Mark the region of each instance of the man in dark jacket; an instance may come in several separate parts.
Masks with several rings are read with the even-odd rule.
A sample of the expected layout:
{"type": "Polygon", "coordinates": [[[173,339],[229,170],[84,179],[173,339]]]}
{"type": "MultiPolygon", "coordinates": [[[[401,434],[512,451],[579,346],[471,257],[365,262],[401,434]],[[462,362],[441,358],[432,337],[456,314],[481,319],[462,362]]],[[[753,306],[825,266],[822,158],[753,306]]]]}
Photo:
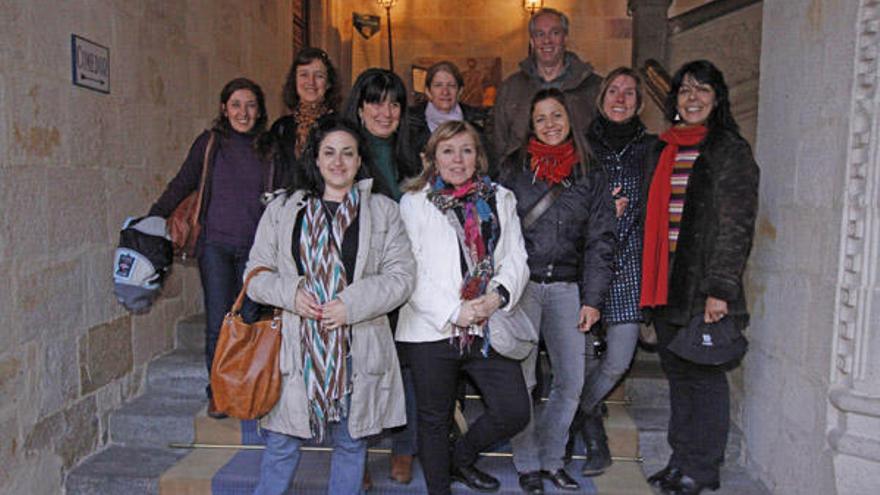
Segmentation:
{"type": "Polygon", "coordinates": [[[555,87],[564,92],[570,108],[578,110],[570,116],[576,129],[587,129],[595,114],[595,103],[602,78],[594,72],[591,65],[583,61],[575,54],[566,50],[566,40],[569,30],[569,22],[566,15],[554,9],[544,8],[533,15],[529,23],[530,45],[531,55],[520,63],[520,70],[507,78],[500,86],[494,109],[493,142],[497,158],[501,160],[522,145],[529,131],[529,104],[534,94],[541,89],[555,87]]]}

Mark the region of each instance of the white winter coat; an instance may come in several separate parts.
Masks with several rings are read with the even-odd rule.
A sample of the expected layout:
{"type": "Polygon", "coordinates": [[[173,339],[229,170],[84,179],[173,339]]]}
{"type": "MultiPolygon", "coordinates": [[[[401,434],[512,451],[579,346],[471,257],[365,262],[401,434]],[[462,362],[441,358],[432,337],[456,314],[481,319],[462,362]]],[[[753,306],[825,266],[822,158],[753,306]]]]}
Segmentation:
{"type": "MultiPolygon", "coordinates": [[[[411,242],[417,266],[416,287],[410,299],[401,310],[395,336],[398,342],[433,342],[449,338],[452,330],[449,320],[461,303],[460,292],[463,280],[461,272],[459,242],[455,231],[444,214],[427,199],[428,185],[422,191],[405,193],[400,202],[401,215],[411,242]]],[[[489,286],[503,285],[510,293],[510,301],[499,311],[509,311],[516,305],[528,281],[527,255],[516,210],[516,199],[511,191],[498,185],[495,197],[500,226],[501,235],[494,252],[495,274],[489,286]]]]}

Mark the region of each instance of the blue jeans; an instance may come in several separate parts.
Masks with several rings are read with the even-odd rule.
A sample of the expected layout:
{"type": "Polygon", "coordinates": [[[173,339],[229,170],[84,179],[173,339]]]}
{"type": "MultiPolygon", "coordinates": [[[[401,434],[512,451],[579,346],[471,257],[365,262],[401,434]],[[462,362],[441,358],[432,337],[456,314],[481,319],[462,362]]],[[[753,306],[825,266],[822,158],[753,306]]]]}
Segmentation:
{"type": "MultiPolygon", "coordinates": [[[[225,315],[230,309],[242,286],[242,276],[249,255],[250,247],[238,247],[205,240],[202,244],[199,259],[199,268],[203,291],[206,318],[205,339],[205,359],[209,377],[222,322],[225,315]]],[[[259,306],[246,297],[241,312],[246,321],[254,321],[259,306]]],[[[211,398],[210,383],[206,388],[207,396],[211,398]]]]}
{"type": "MultiPolygon", "coordinates": [[[[365,466],[367,446],[366,439],[352,439],[348,430],[347,419],[328,424],[328,437],[332,439],[334,446],[331,461],[331,470],[327,493],[331,495],[344,494],[363,494],[362,481],[365,466]]],[[[253,495],[285,494],[295,476],[301,456],[301,447],[305,440],[303,439],[263,429],[266,434],[266,449],[263,454],[261,465],[260,481],[253,495]]]]}
{"type": "MultiPolygon", "coordinates": [[[[579,290],[576,283],[561,282],[545,284],[529,282],[520,302],[522,308],[539,330],[544,341],[551,363],[553,374],[548,400],[532,418],[527,427],[511,440],[514,464],[519,473],[533,472],[542,469],[553,472],[563,467],[563,457],[571,423],[577,410],[584,383],[586,354],[586,335],[577,329],[580,306],[579,290]]],[[[521,363],[526,383],[530,393],[536,384],[535,367],[538,354],[536,349],[521,363]]]]}
{"type": "Polygon", "coordinates": [[[602,359],[597,359],[593,354],[593,334],[587,334],[587,355],[592,359],[588,359],[584,389],[580,404],[581,411],[588,414],[597,406],[614,387],[630,366],[638,339],[640,323],[635,322],[609,325],[606,334],[607,349],[602,359]]]}

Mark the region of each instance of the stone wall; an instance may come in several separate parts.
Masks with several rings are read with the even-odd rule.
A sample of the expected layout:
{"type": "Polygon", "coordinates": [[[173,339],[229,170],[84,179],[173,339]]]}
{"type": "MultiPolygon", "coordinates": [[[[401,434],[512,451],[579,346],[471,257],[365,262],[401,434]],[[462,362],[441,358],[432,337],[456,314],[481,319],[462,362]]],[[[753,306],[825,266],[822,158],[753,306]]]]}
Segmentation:
{"type": "Polygon", "coordinates": [[[144,213],[179,166],[194,137],[216,117],[218,92],[226,80],[245,74],[264,86],[273,118],[280,114],[280,88],[291,57],[290,2],[275,0],[240,2],[230,0],[156,1],[68,0],[9,0],[0,11],[0,327],[0,493],[58,494],[65,471],[107,442],[107,412],[140,391],[146,362],[171,348],[175,321],[201,309],[201,292],[195,268],[176,267],[160,300],[147,315],[131,316],[115,301],[112,292],[112,254],[123,218],[144,213]],[[71,33],[111,48],[111,93],[107,95],[71,85],[71,33]]]}
{"type": "MultiPolygon", "coordinates": [[[[518,64],[528,53],[527,26],[530,14],[523,10],[521,1],[497,0],[468,0],[450,3],[433,0],[409,0],[400,2],[391,9],[395,69],[407,85],[411,85],[411,66],[418,57],[501,57],[503,77],[518,69],[518,64]]],[[[313,2],[313,22],[325,27],[314,30],[313,41],[326,48],[342,70],[345,89],[362,69],[374,66],[388,67],[386,19],[384,10],[379,8],[374,0],[341,0],[332,2],[313,2]],[[380,15],[382,32],[365,41],[353,37],[352,12],[380,15]]],[[[545,6],[561,10],[570,17],[571,24],[568,47],[603,73],[619,65],[629,65],[631,55],[631,20],[627,15],[626,0],[546,0],[545,6]]]]}
{"type": "MultiPolygon", "coordinates": [[[[753,315],[749,333],[752,344],[743,369],[745,399],[742,405],[742,424],[749,450],[749,465],[775,494],[875,494],[880,478],[876,462],[850,458],[835,466],[835,453],[827,438],[837,419],[829,410],[829,389],[836,360],[833,352],[838,315],[846,315],[838,289],[845,282],[863,284],[870,279],[876,288],[876,274],[862,273],[863,260],[877,259],[877,248],[858,240],[844,252],[840,236],[850,231],[856,238],[878,227],[856,222],[858,228],[842,224],[845,206],[853,198],[862,203],[862,212],[877,212],[877,196],[856,196],[867,172],[877,175],[876,148],[876,131],[875,116],[876,89],[876,2],[764,0],[756,156],[762,170],[759,220],[749,274],[753,315]],[[864,41],[867,76],[856,76],[856,35],[863,30],[870,36],[864,41]],[[860,4],[873,4],[873,21],[859,25],[856,18],[860,4]],[[868,117],[853,114],[855,95],[866,94],[868,117]],[[860,261],[846,263],[851,251],[860,261]],[[858,272],[854,278],[847,271],[858,272]]],[[[870,319],[870,300],[846,301],[870,319]]],[[[877,318],[862,323],[863,340],[877,331],[877,318]]],[[[856,350],[843,341],[844,355],[856,350]]],[[[870,434],[876,438],[877,426],[873,426],[870,434]]]]}

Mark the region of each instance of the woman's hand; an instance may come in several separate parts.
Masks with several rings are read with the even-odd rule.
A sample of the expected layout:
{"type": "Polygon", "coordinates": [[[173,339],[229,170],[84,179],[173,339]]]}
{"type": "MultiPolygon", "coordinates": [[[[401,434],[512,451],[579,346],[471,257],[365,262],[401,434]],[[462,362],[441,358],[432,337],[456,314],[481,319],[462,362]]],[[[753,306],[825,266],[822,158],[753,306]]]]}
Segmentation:
{"type": "Polygon", "coordinates": [[[492,291],[474,300],[473,301],[478,323],[482,323],[486,319],[490,318],[492,314],[500,308],[503,301],[500,295],[496,291],[492,291]]]}
{"type": "Polygon", "coordinates": [[[333,299],[323,305],[323,317],[321,321],[323,329],[328,330],[336,329],[347,324],[347,310],[343,302],[338,299],[333,299]]]}
{"type": "Polygon", "coordinates": [[[304,289],[299,287],[296,291],[294,309],[296,314],[301,317],[318,320],[322,318],[322,309],[313,296],[304,289]]]}
{"type": "Polygon", "coordinates": [[[601,314],[599,310],[593,307],[585,305],[580,308],[578,330],[584,333],[589,332],[593,325],[600,320],[601,314]]]}
{"type": "Polygon", "coordinates": [[[461,327],[467,327],[476,323],[479,322],[475,306],[476,299],[462,302],[459,311],[458,316],[455,322],[455,325],[461,327]]]}
{"type": "Polygon", "coordinates": [[[612,195],[615,201],[616,215],[619,219],[623,215],[629,202],[629,199],[623,196],[619,196],[622,190],[622,186],[618,186],[612,190],[612,195]]]}
{"type": "Polygon", "coordinates": [[[716,323],[726,316],[728,312],[728,306],[726,301],[710,296],[708,296],[705,303],[704,318],[704,323],[716,323]]]}

